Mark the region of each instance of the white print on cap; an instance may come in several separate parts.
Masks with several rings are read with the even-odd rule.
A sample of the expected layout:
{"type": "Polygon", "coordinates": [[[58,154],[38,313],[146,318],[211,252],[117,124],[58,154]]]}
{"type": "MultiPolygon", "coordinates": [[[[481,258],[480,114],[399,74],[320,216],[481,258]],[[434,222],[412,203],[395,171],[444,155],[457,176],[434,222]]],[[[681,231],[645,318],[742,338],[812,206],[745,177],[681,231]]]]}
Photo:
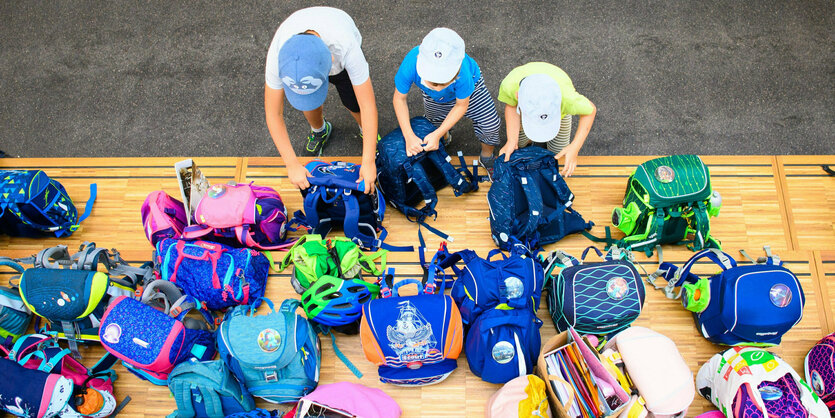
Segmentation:
{"type": "Polygon", "coordinates": [[[309,75],[301,78],[298,83],[289,76],[284,76],[281,81],[292,91],[297,94],[306,95],[316,92],[323,84],[322,80],[309,75]]]}

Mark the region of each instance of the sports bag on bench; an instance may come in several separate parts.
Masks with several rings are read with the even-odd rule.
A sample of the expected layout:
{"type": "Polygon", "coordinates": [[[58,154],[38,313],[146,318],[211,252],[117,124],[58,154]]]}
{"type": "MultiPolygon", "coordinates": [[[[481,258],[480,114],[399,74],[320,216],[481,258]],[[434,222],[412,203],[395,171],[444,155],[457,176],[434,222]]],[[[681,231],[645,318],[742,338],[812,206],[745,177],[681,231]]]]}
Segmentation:
{"type": "Polygon", "coordinates": [[[205,239],[217,242],[222,241],[229,245],[240,246],[262,250],[279,250],[292,246],[292,241],[286,238],[288,218],[284,204],[278,192],[271,187],[240,183],[238,184],[216,184],[210,187],[207,193],[201,199],[193,215],[196,225],[184,227],[183,239],[205,239]]]}
{"type": "Polygon", "coordinates": [[[650,276],[650,282],[654,284],[655,277],[662,277],[668,282],[663,289],[666,296],[671,299],[681,298],[683,306],[693,313],[696,324],[703,336],[714,343],[729,345],[756,344],[766,346],[780,344],[781,337],[802,319],[805,297],[799,279],[790,271],[782,266],[782,260],[771,254],[770,249],[766,247],[767,256],[750,265],[738,265],[731,256],[717,249],[707,249],[696,253],[681,269],[667,262],[661,264],[658,271],[650,276]],[[710,277],[701,277],[691,272],[695,262],[706,259],[722,268],[721,272],[710,277]]]}
{"type": "Polygon", "coordinates": [[[381,297],[364,305],[360,331],[363,350],[367,359],[379,366],[378,373],[381,382],[407,386],[419,386],[437,383],[447,378],[457,367],[457,359],[461,351],[463,339],[463,327],[458,309],[451,297],[443,294],[443,285],[436,295],[435,288],[415,279],[403,279],[394,284],[393,269],[389,269],[382,283],[381,297]],[[412,296],[400,296],[397,289],[407,284],[417,284],[419,294],[412,296]]]}
{"type": "Polygon", "coordinates": [[[558,250],[551,253],[546,260],[546,282],[545,287],[548,292],[548,306],[551,317],[558,331],[565,331],[571,326],[581,333],[598,335],[614,333],[628,327],[641,313],[645,299],[645,289],[642,278],[634,266],[631,252],[613,246],[605,256],[595,247],[588,247],[583,252],[580,260],[558,250]],[[586,254],[592,249],[603,258],[603,262],[585,263],[586,254]]]}
{"type": "Polygon", "coordinates": [[[721,205],[721,197],[718,192],[712,191],[708,168],[697,155],[676,155],[654,159],[641,164],[629,178],[623,203],[623,208],[615,208],[612,214],[612,223],[627,235],[617,245],[637,251],[644,251],[650,256],[656,246],[662,244],[685,244],[694,251],[709,248],[720,248],[719,242],[711,236],[709,217],[718,216],[721,205]]]}
{"type": "Polygon", "coordinates": [[[73,202],[62,185],[48,176],[43,170],[0,170],[0,233],[15,236],[40,237],[53,234],[57,237],[69,237],[90,214],[96,197],[96,184],[90,184],[90,197],[83,212],[80,216],[73,202]]]}
{"type": "Polygon", "coordinates": [[[502,157],[496,159],[491,187],[488,193],[488,204],[492,237],[497,246],[506,250],[510,248],[512,236],[534,249],[541,245],[556,242],[568,235],[590,229],[595,224],[586,221],[572,207],[574,196],[561,176],[553,153],[537,146],[530,146],[514,151],[506,163],[502,157]]]}
{"type": "Polygon", "coordinates": [[[140,300],[124,296],[117,298],[107,310],[101,322],[100,333],[101,343],[109,353],[99,364],[112,364],[119,358],[127,369],[139,377],[155,384],[164,386],[171,371],[176,365],[194,357],[201,361],[211,359],[215,353],[215,318],[192,297],[183,294],[173,283],[157,280],[145,287],[140,300]],[[199,313],[193,317],[187,315],[193,310],[199,313]]]}
{"type": "Polygon", "coordinates": [[[265,291],[271,261],[266,254],[249,248],[234,248],[218,243],[203,241],[189,241],[165,238],[157,243],[154,257],[156,264],[156,270],[160,279],[176,283],[187,294],[205,303],[207,308],[214,310],[221,310],[231,306],[247,304],[263,296],[265,291]]]}
{"type": "MultiPolygon", "coordinates": [[[[436,151],[424,151],[412,157],[407,156],[404,137],[401,129],[397,128],[381,139],[377,145],[378,152],[376,161],[378,172],[378,179],[383,195],[392,206],[400,211],[411,221],[416,222],[442,238],[451,242],[452,238],[425,223],[428,218],[434,218],[438,215],[435,206],[439,203],[436,191],[450,185],[455,196],[478,190],[477,163],[472,174],[468,171],[462,152],[457,154],[462,167],[454,167],[441,141],[436,151]],[[422,208],[416,208],[422,203],[422,208]]],[[[423,117],[415,117],[410,120],[411,128],[417,137],[422,138],[437,129],[429,120],[423,117]]]]}

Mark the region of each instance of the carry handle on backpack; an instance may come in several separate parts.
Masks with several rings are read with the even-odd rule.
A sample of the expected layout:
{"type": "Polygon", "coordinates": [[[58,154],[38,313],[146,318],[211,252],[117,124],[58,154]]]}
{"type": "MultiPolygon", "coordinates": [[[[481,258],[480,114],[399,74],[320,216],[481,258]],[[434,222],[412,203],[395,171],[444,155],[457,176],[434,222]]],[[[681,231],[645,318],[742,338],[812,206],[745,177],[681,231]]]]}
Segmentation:
{"type": "Polygon", "coordinates": [[[307,177],[307,179],[310,184],[324,187],[334,187],[347,189],[361,192],[365,192],[365,180],[360,181],[359,183],[339,178],[311,177],[307,177]]]}
{"type": "Polygon", "coordinates": [[[210,261],[212,265],[212,284],[214,289],[220,289],[221,285],[217,270],[218,263],[223,253],[222,247],[218,246],[221,251],[212,251],[208,248],[200,247],[203,251],[201,255],[188,254],[184,251],[185,249],[186,242],[182,240],[178,240],[175,246],[177,251],[177,258],[174,264],[174,269],[168,281],[176,283],[176,279],[177,273],[182,262],[186,258],[199,261],[210,261]]]}
{"type": "Polygon", "coordinates": [[[700,259],[707,258],[722,267],[723,271],[736,267],[736,261],[728,254],[716,249],[710,248],[701,251],[693,256],[680,268],[670,263],[664,262],[659,265],[659,269],[648,278],[648,282],[657,289],[662,289],[654,283],[657,277],[663,277],[667,282],[663,289],[667,298],[672,299],[678,299],[681,295],[681,291],[675,292],[675,288],[680,286],[684,283],[695,283],[699,281],[700,277],[690,271],[694,264],[700,259]]]}

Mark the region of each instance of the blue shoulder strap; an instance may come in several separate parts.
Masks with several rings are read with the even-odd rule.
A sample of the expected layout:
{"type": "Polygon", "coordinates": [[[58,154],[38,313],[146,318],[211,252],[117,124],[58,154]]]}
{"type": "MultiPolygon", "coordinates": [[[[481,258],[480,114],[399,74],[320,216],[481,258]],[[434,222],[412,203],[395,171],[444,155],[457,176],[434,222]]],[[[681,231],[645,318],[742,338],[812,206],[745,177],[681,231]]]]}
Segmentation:
{"type": "Polygon", "coordinates": [[[520,170],[515,170],[518,176],[518,180],[523,190],[528,204],[529,214],[527,225],[522,225],[520,221],[513,222],[519,229],[520,235],[532,235],[536,234],[539,225],[541,221],[542,211],[544,206],[540,189],[535,180],[530,176],[528,172],[520,170]]]}
{"type": "Polygon", "coordinates": [[[680,291],[677,295],[673,289],[681,286],[684,283],[696,283],[701,278],[697,275],[690,272],[696,262],[704,258],[707,258],[726,270],[736,267],[736,261],[729,255],[719,250],[710,248],[701,251],[692,256],[682,268],[678,268],[673,264],[664,262],[659,266],[659,270],[652,274],[649,279],[650,283],[658,289],[654,282],[655,278],[662,277],[668,282],[664,289],[665,295],[671,299],[677,299],[680,295],[680,291]]]}

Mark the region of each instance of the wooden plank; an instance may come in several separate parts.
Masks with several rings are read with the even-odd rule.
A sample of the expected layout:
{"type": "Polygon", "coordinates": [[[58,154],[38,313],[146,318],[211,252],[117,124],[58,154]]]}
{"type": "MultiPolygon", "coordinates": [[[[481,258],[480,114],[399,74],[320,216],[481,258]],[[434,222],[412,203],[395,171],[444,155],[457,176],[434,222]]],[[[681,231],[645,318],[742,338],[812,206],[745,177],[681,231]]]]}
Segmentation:
{"type": "Polygon", "coordinates": [[[822,251],[816,251],[818,257],[819,267],[819,275],[822,299],[825,307],[829,325],[828,332],[835,332],[835,251],[831,250],[826,250],[822,251]]]}
{"type": "Polygon", "coordinates": [[[797,235],[794,225],[794,221],[793,214],[790,203],[786,197],[788,188],[782,165],[779,161],[779,157],[775,155],[773,164],[775,175],[775,181],[777,184],[780,207],[783,220],[784,229],[789,240],[791,249],[798,249],[799,247],[797,235]]]}
{"type": "MultiPolygon", "coordinates": [[[[806,291],[807,302],[804,320],[785,336],[783,344],[774,349],[800,372],[805,351],[830,328],[827,318],[832,301],[827,287],[818,288],[815,256],[807,251],[788,251],[792,243],[784,228],[772,157],[711,157],[704,158],[711,167],[714,188],[724,195],[723,211],[713,222],[713,233],[722,240],[727,252],[744,247],[754,256],[763,244],[769,243],[799,276],[806,291]]],[[[43,167],[65,185],[77,204],[83,206],[90,181],[99,183],[99,197],[92,215],[72,237],[62,240],[48,239],[40,240],[0,237],[4,255],[16,257],[28,255],[46,246],[62,243],[72,246],[91,240],[105,247],[118,247],[129,261],[140,262],[150,260],[151,248],[144,236],[139,218],[139,208],[146,195],[154,190],[163,189],[173,196],[180,196],[171,166],[180,158],[132,159],[98,159],[48,160],[0,159],[0,167],[43,167]]],[[[322,339],[323,354],[321,382],[350,381],[381,388],[398,401],[407,416],[461,416],[478,416],[482,415],[486,401],[499,386],[484,382],[470,372],[463,354],[459,360],[459,367],[445,383],[421,388],[403,388],[380,384],[375,368],[363,355],[359,337],[339,334],[336,338],[340,349],[365,375],[359,381],[337,360],[328,337],[322,339]]],[[[575,176],[567,180],[576,195],[577,211],[600,225],[592,231],[601,236],[602,226],[608,225],[612,208],[619,205],[628,176],[636,165],[651,157],[582,157],[575,176]]],[[[450,246],[450,250],[473,249],[483,256],[492,248],[486,203],[487,184],[479,192],[456,198],[448,189],[440,192],[439,219],[432,224],[457,238],[450,246]]],[[[678,302],[666,299],[662,293],[648,288],[646,310],[635,324],[653,328],[675,340],[693,373],[714,354],[724,348],[706,342],[699,334],[690,315],[678,302]]],[[[237,179],[274,187],[281,192],[289,211],[301,208],[301,194],[286,181],[287,173],[279,158],[198,158],[197,162],[213,183],[237,179]]],[[[125,416],[162,416],[173,410],[174,404],[166,388],[145,383],[118,366],[119,378],[115,385],[119,399],[128,393],[133,399],[124,412],[125,416]]],[[[392,209],[385,222],[392,245],[415,245],[417,228],[392,209]]],[[[267,296],[276,301],[297,296],[289,282],[289,271],[271,273],[267,296]]],[[[421,271],[416,253],[391,253],[388,260],[401,276],[420,277],[421,271]]],[[[548,248],[556,247],[577,254],[590,243],[585,238],[574,236],[548,248]]],[[[545,322],[541,330],[543,342],[556,333],[544,303],[537,314],[545,322]]],[[[685,249],[665,248],[665,260],[681,264],[693,254],[685,249]]],[[[689,413],[693,415],[712,409],[707,401],[697,396],[689,413]]],[[[92,364],[104,351],[100,346],[84,350],[86,364],[92,364]]],[[[433,251],[442,240],[424,230],[429,246],[433,251]]],[[[822,253],[821,265],[826,269],[835,257],[822,253]]],[[[641,264],[651,271],[656,261],[641,256],[641,264]]],[[[698,273],[713,273],[716,269],[700,263],[698,273]]],[[[0,274],[0,284],[5,283],[11,275],[4,269],[0,274]]],[[[260,407],[275,407],[259,401],[260,407]]],[[[359,162],[356,157],[345,160],[359,162]]]]}
{"type": "Polygon", "coordinates": [[[835,164],[835,155],[827,156],[781,156],[777,157],[782,172],[785,191],[785,202],[791,216],[793,235],[797,235],[797,249],[822,250],[835,250],[835,223],[832,209],[835,205],[835,177],[827,175],[821,168],[821,164],[835,164]]]}

